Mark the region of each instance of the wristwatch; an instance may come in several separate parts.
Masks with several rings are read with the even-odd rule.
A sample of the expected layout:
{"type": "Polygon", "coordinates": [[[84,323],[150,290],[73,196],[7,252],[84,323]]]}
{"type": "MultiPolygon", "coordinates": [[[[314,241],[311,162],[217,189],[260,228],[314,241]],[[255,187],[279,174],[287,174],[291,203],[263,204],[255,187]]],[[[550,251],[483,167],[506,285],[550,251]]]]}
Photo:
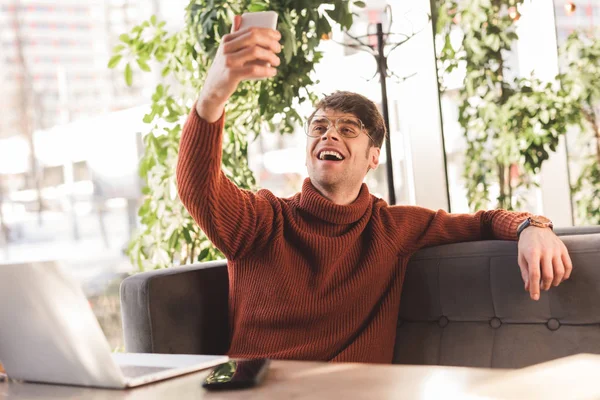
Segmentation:
{"type": "Polygon", "coordinates": [[[548,228],[553,229],[553,224],[551,220],[543,216],[539,215],[536,215],[529,217],[521,223],[518,227],[517,232],[517,236],[520,237],[520,235],[524,229],[530,226],[533,226],[541,228],[548,228]]]}

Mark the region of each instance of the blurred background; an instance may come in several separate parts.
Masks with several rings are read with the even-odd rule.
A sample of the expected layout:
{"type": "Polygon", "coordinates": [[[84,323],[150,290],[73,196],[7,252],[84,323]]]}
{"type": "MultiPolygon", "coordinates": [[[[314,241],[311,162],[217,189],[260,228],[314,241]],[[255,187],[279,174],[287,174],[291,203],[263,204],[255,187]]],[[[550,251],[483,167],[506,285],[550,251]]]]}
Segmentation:
{"type": "MultiPolygon", "coordinates": [[[[137,211],[142,202],[142,183],[138,174],[138,163],[144,151],[143,136],[150,130],[142,121],[155,88],[161,80],[160,69],[138,77],[130,88],[123,79],[123,68],[110,69],[106,67],[120,35],[153,15],[167,22],[165,29],[175,32],[184,26],[185,0],[0,0],[0,115],[0,262],[16,262],[34,259],[58,259],[80,281],[113,349],[123,349],[117,287],[122,279],[135,270],[125,252],[138,223],[137,211]]],[[[357,36],[373,33],[377,21],[387,27],[390,9],[394,19],[390,30],[400,35],[414,35],[411,40],[391,51],[387,63],[393,74],[387,82],[391,148],[396,203],[469,213],[463,174],[464,134],[458,122],[458,96],[465,74],[459,70],[445,80],[446,91],[439,93],[430,1],[407,2],[372,0],[358,11],[351,32],[357,36]]],[[[600,22],[600,0],[564,1],[532,0],[520,12],[518,24],[519,42],[508,56],[514,75],[528,76],[533,69],[541,78],[554,76],[561,69],[557,48],[575,28],[597,35],[600,22]]],[[[304,156],[306,139],[301,127],[288,136],[264,131],[249,147],[249,161],[260,187],[269,189],[279,196],[288,196],[300,190],[305,174],[304,156]]],[[[335,28],[330,39],[322,42],[323,58],[316,71],[318,94],[348,89],[365,95],[381,106],[382,97],[376,62],[372,54],[347,46],[352,41],[335,28]]],[[[541,185],[530,190],[525,210],[549,216],[559,226],[575,225],[568,165],[584,145],[574,139],[563,141],[541,172],[541,185]]],[[[387,157],[383,158],[381,167],[365,178],[372,193],[389,200],[386,170],[387,157]]],[[[388,50],[394,46],[394,35],[389,36],[388,50]]]]}

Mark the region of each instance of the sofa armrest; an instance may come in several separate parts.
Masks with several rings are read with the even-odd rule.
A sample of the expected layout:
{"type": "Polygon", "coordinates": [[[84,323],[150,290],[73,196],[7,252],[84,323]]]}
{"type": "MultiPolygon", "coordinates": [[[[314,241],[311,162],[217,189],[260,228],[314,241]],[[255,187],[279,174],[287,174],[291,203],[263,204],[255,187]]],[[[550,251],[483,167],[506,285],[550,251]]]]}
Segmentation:
{"type": "Polygon", "coordinates": [[[558,227],[554,229],[555,233],[559,236],[565,236],[582,235],[600,233],[600,225],[593,225],[591,226],[585,226],[563,227],[558,227]]]}
{"type": "Polygon", "coordinates": [[[123,281],[120,288],[122,317],[126,352],[138,353],[210,354],[225,354],[229,346],[228,309],[228,280],[226,260],[210,262],[141,273],[130,276],[123,281]]]}

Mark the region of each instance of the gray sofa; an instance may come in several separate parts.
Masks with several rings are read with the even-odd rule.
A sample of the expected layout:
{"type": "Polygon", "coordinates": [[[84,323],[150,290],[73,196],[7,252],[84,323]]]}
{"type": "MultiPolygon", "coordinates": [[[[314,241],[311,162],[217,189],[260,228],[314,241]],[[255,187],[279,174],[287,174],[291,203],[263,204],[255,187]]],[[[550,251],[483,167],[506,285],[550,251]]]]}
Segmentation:
{"type": "MultiPolygon", "coordinates": [[[[394,363],[486,367],[521,367],[581,352],[600,353],[600,227],[556,230],[570,251],[574,266],[571,279],[543,294],[538,302],[531,301],[524,290],[517,262],[517,246],[516,242],[490,241],[454,244],[421,250],[410,261],[405,280],[398,323],[394,363]]],[[[121,301],[126,352],[204,354],[222,354],[227,351],[229,339],[227,309],[228,280],[225,260],[136,274],[124,280],[121,287],[121,301]]]]}

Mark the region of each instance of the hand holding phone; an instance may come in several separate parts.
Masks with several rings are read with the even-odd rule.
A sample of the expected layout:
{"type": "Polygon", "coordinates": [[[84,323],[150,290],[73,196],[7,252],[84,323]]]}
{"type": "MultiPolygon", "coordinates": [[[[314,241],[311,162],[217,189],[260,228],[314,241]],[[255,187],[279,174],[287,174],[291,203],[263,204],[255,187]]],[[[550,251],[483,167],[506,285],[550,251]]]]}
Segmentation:
{"type": "Polygon", "coordinates": [[[261,383],[265,376],[271,360],[262,358],[262,359],[230,361],[219,365],[213,368],[203,383],[202,386],[208,390],[219,390],[240,389],[253,387],[261,383]]]}
{"type": "Polygon", "coordinates": [[[268,10],[268,12],[248,13],[235,17],[231,33],[224,36],[213,62],[209,70],[196,107],[198,114],[209,122],[214,122],[221,116],[225,103],[234,92],[241,81],[246,80],[265,79],[275,76],[277,71],[275,67],[281,63],[277,54],[282,50],[279,41],[282,35],[276,30],[277,20],[277,13],[268,10]]]}
{"type": "MultiPolygon", "coordinates": [[[[241,22],[239,28],[240,31],[245,29],[256,28],[263,28],[275,30],[277,26],[277,13],[273,11],[265,11],[263,12],[256,12],[246,13],[242,14],[241,18],[241,22]]],[[[256,60],[250,61],[245,65],[261,65],[269,67],[272,65],[267,61],[258,59],[256,60]]]]}

